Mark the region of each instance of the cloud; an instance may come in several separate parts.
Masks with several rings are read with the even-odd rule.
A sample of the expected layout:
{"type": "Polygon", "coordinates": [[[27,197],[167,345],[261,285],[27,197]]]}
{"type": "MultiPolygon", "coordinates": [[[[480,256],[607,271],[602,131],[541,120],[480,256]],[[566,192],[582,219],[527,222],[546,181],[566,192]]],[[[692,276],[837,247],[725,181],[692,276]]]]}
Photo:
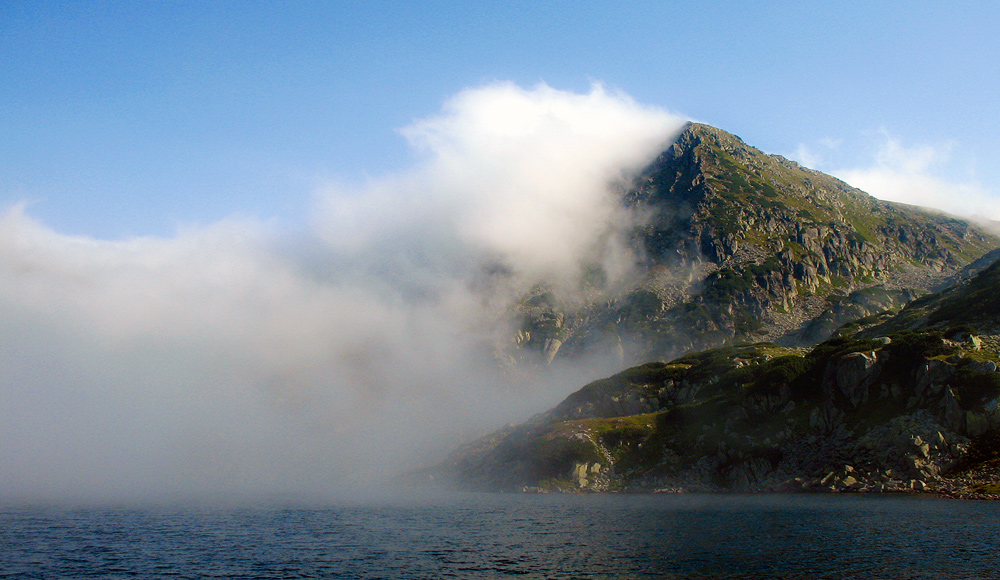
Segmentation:
{"type": "Polygon", "coordinates": [[[610,93],[597,84],[586,94],[572,94],[541,85],[529,91],[507,82],[480,88],[463,91],[448,101],[440,114],[416,122],[400,131],[423,157],[421,163],[405,175],[377,181],[360,192],[349,194],[336,190],[324,199],[325,207],[319,226],[329,242],[346,248],[374,237],[408,239],[417,234],[421,243],[448,244],[482,256],[490,256],[529,276],[571,276],[582,262],[609,257],[614,251],[607,234],[625,219],[610,190],[664,148],[686,120],[658,109],[643,107],[622,94],[610,93]]]}
{"type": "Polygon", "coordinates": [[[616,238],[630,218],[615,203],[616,186],[660,151],[682,125],[683,119],[596,86],[584,95],[562,92],[543,85],[530,89],[502,83],[460,92],[438,113],[401,130],[418,154],[414,167],[359,187],[325,186],[319,193],[310,231],[282,232],[266,223],[235,218],[179,231],[174,237],[106,241],[63,235],[32,219],[20,205],[0,214],[0,363],[0,498],[59,498],[110,500],[286,494],[322,495],[345,484],[418,464],[469,434],[523,417],[559,399],[593,372],[584,368],[540,368],[536,374],[505,374],[495,352],[511,335],[510,300],[539,280],[558,280],[570,287],[583,266],[595,261],[624,276],[630,262],[616,238]]]}
{"type": "Polygon", "coordinates": [[[827,137],[819,140],[819,150],[805,143],[800,143],[797,147],[794,153],[789,154],[788,157],[809,168],[820,168],[826,166],[829,162],[828,158],[834,154],[838,153],[844,140],[827,137]]]}
{"type": "Polygon", "coordinates": [[[953,142],[907,147],[883,128],[880,132],[882,140],[874,164],[864,167],[831,170],[830,173],[859,188],[881,199],[939,209],[948,213],[967,217],[994,220],[1000,219],[1000,198],[977,181],[966,171],[958,169],[953,161],[958,144],[953,142]]]}
{"type": "Polygon", "coordinates": [[[820,166],[823,162],[822,156],[816,153],[807,145],[801,142],[794,153],[789,155],[789,157],[804,166],[812,168],[820,166]]]}

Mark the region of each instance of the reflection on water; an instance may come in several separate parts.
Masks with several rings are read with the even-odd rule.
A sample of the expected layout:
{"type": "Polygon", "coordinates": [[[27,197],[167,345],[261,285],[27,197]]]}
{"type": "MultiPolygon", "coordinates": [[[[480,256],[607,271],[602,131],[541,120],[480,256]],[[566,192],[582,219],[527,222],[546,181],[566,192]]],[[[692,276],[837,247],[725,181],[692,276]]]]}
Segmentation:
{"type": "Polygon", "coordinates": [[[0,510],[0,577],[164,578],[168,577],[339,578],[691,578],[997,578],[1000,561],[995,554],[994,532],[1000,528],[1000,503],[950,501],[924,497],[824,496],[687,496],[553,495],[547,496],[459,494],[346,502],[328,507],[263,508],[83,509],[20,507],[0,510]]]}

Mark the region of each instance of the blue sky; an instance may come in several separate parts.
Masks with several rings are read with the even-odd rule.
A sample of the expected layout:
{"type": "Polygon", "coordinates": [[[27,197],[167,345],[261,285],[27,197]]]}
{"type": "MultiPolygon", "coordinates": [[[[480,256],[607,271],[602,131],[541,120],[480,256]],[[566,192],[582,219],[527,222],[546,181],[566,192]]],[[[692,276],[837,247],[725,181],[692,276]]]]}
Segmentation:
{"type": "Polygon", "coordinates": [[[274,220],[293,229],[307,220],[316,188],[327,181],[358,182],[406,170],[415,157],[398,129],[438,112],[445,101],[463,89],[507,80],[529,89],[541,81],[558,90],[584,94],[596,80],[637,100],[718,126],[769,152],[795,156],[821,169],[853,175],[893,164],[896,170],[989,196],[1000,190],[1000,115],[996,115],[1000,54],[994,35],[1000,22],[1000,6],[992,2],[619,2],[25,2],[6,0],[0,10],[0,205],[29,201],[28,213],[58,232],[107,239],[170,234],[184,225],[212,223],[232,214],[274,220]],[[904,167],[912,151],[923,163],[904,167]]]}

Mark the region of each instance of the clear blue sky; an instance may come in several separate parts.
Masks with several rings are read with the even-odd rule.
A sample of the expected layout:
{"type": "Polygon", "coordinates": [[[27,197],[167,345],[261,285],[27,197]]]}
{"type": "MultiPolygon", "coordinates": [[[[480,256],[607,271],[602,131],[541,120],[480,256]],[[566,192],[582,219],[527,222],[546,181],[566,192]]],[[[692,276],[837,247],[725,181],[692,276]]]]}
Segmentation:
{"type": "Polygon", "coordinates": [[[59,232],[113,239],[141,235],[170,235],[180,224],[212,222],[232,214],[279,220],[293,227],[305,219],[312,189],[324,179],[351,181],[398,171],[411,163],[411,153],[396,129],[439,111],[443,102],[462,89],[504,79],[528,88],[542,81],[557,89],[584,93],[595,79],[644,103],[662,107],[726,129],[769,152],[792,155],[798,150],[811,151],[822,169],[871,167],[887,134],[903,147],[950,151],[950,162],[933,168],[938,178],[978,182],[988,193],[1000,192],[1000,115],[996,114],[1000,84],[1000,4],[993,2],[442,2],[165,2],[117,1],[47,2],[4,0],[0,9],[0,206],[30,200],[29,213],[59,232]]]}

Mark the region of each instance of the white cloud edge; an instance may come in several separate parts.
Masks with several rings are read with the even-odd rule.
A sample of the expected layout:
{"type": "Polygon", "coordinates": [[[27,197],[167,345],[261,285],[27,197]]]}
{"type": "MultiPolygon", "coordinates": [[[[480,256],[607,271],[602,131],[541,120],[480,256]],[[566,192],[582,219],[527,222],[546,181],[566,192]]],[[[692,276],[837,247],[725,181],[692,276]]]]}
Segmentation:
{"type": "Polygon", "coordinates": [[[869,163],[853,167],[833,167],[829,158],[835,156],[844,143],[844,139],[825,139],[812,146],[801,143],[790,157],[803,165],[826,172],[880,199],[930,208],[961,217],[980,220],[1000,220],[1000,195],[974,178],[974,174],[969,165],[960,168],[956,160],[963,148],[958,141],[950,140],[935,144],[906,145],[883,126],[874,134],[877,141],[876,153],[869,163]]]}

